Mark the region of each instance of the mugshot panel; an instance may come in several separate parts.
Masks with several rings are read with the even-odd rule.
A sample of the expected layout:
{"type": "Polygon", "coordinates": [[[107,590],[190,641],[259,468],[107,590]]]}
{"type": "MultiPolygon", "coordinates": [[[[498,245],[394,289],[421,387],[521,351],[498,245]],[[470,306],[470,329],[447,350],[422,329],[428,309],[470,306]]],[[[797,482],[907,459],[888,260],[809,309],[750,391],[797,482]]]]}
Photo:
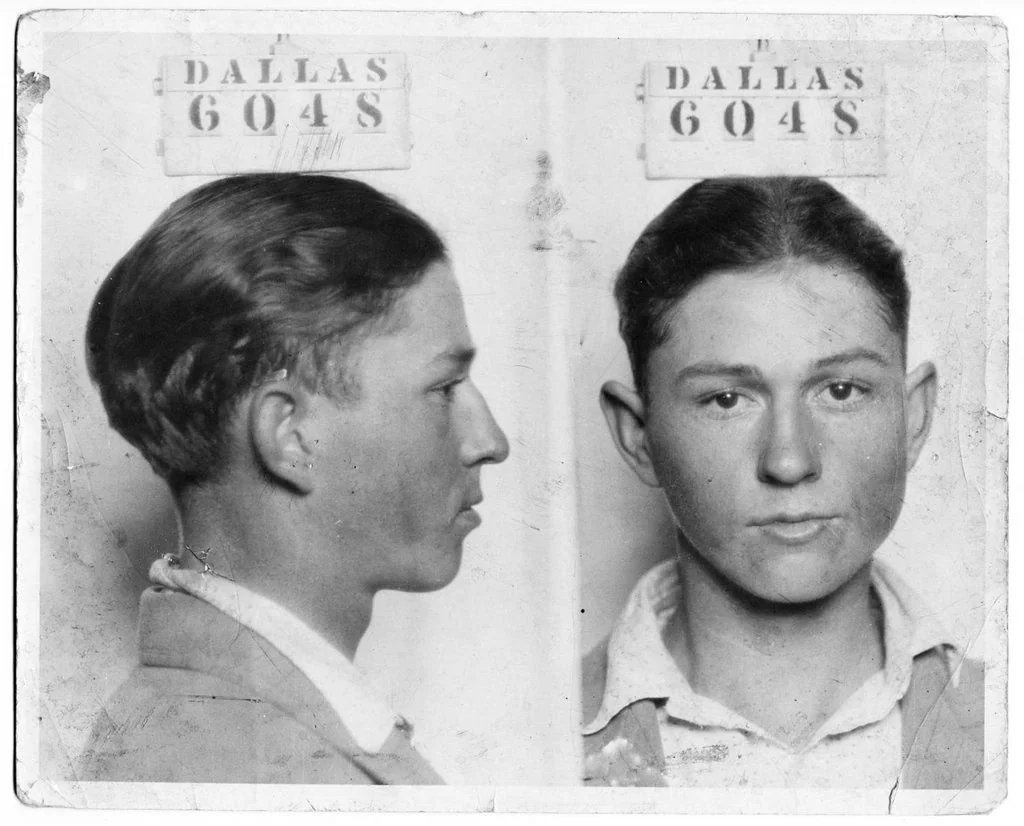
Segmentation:
{"type": "MultiPolygon", "coordinates": [[[[280,49],[279,20],[227,17],[169,26],[158,18],[86,17],[86,25],[71,31],[45,15],[32,53],[49,86],[35,112],[30,150],[42,186],[24,192],[38,211],[37,270],[24,263],[21,282],[42,319],[36,348],[41,436],[38,630],[39,750],[26,748],[30,775],[73,782],[76,758],[111,695],[135,662],[138,601],[152,560],[180,549],[173,499],[139,454],[111,430],[85,364],[85,324],[93,296],[108,271],[170,202],[220,172],[259,164],[260,144],[287,132],[274,119],[325,132],[337,121],[340,140],[387,138],[391,147],[357,148],[339,163],[357,166],[351,175],[396,198],[430,223],[444,240],[461,291],[476,357],[472,378],[511,445],[507,462],[480,471],[482,525],[464,543],[461,571],[453,585],[435,594],[379,593],[357,660],[378,696],[413,723],[416,741],[447,782],[475,786],[569,784],[577,777],[571,689],[575,676],[570,553],[555,544],[572,505],[561,490],[566,464],[557,457],[569,431],[547,426],[551,365],[543,224],[532,207],[545,174],[544,44],[539,40],[451,36],[395,37],[386,17],[327,18],[328,30],[297,21],[286,49],[280,49]],[[273,96],[247,87],[266,77],[293,82],[273,96]],[[244,162],[234,165],[220,132],[245,134],[234,150],[244,162]],[[329,56],[329,65],[307,69],[302,59],[292,54],[329,56]],[[368,85],[358,92],[324,85],[333,78],[338,85],[368,85]],[[382,88],[400,71],[396,88],[382,88]],[[244,91],[223,86],[225,77],[244,91]]],[[[396,454],[390,467],[367,470],[366,485],[383,474],[400,475],[413,459],[396,454]]],[[[318,169],[287,158],[286,145],[270,169],[318,169]]],[[[23,642],[29,643],[35,616],[23,617],[23,642]]],[[[326,137],[305,156],[333,151],[326,137]]],[[[310,562],[310,580],[325,573],[310,562]]]]}
{"type": "MultiPolygon", "coordinates": [[[[72,27],[59,13],[22,24],[21,67],[38,101],[27,119],[19,275],[23,407],[19,550],[19,785],[34,800],[86,806],[390,809],[748,812],[987,809],[1004,795],[1005,583],[1005,42],[998,27],[913,19],[610,15],[145,14],[88,13],[72,27]],[[506,461],[482,468],[482,524],[464,542],[459,576],[437,593],[379,592],[356,658],[374,695],[414,724],[416,746],[453,788],[439,790],[188,783],[176,786],[78,781],[75,764],[98,717],[135,662],[140,597],[152,561],[180,550],[174,501],[139,453],[112,430],[85,363],[85,325],[96,289],[112,267],[171,201],[221,174],[248,170],[324,171],[362,180],[411,208],[435,228],[448,248],[477,352],[472,375],[511,448],[506,461]],[[586,789],[579,661],[607,637],[640,576],[675,553],[675,526],[662,492],[643,485],[617,452],[599,402],[603,382],[633,383],[612,292],[615,277],[643,227],[689,186],[708,176],[770,174],[819,176],[864,210],[902,249],[912,299],[907,361],[936,364],[937,392],[931,432],[908,481],[901,515],[877,554],[931,606],[959,648],[988,666],[984,789],[942,793],[819,787],[794,772],[792,782],[709,773],[688,788],[586,789]]],[[[682,761],[721,767],[729,750],[710,740],[693,745],[682,761]]],[[[625,759],[621,785],[667,785],[662,770],[647,774],[625,759]]],[[[708,479],[732,470],[708,464],[708,479]]]]}
{"type": "MultiPolygon", "coordinates": [[[[978,643],[985,610],[984,592],[986,363],[992,331],[986,311],[987,174],[987,61],[983,46],[971,43],[811,43],[773,42],[774,63],[785,57],[804,66],[865,66],[884,75],[884,166],[875,174],[844,173],[841,163],[825,178],[862,209],[902,247],[912,297],[907,362],[912,366],[926,359],[936,362],[939,378],[937,414],[927,445],[913,473],[899,526],[884,551],[939,605],[954,606],[947,614],[959,644],[978,643]]],[[[625,350],[616,338],[617,316],[611,293],[613,278],[644,227],[691,184],[712,174],[733,174],[735,163],[713,160],[686,177],[650,181],[625,132],[643,143],[636,127],[644,106],[636,104],[627,123],[607,119],[595,126],[589,113],[610,105],[601,98],[623,97],[624,67],[687,57],[695,87],[705,83],[711,67],[731,57],[741,64],[750,58],[750,43],[639,41],[612,47],[604,43],[574,50],[568,76],[596,77],[586,104],[566,113],[574,125],[566,130],[578,144],[566,197],[588,235],[601,280],[602,300],[582,304],[576,323],[588,343],[580,352],[577,388],[577,428],[582,478],[589,481],[590,495],[581,494],[581,543],[585,557],[593,554],[592,568],[584,576],[595,598],[585,600],[584,642],[587,649],[606,633],[632,582],[662,555],[657,516],[644,518],[661,507],[628,477],[608,437],[596,398],[603,379],[631,379],[625,350]],[[610,162],[633,173],[620,175],[614,205],[599,196],[610,162]],[[623,483],[613,486],[597,482],[610,473],[623,483]],[[638,523],[646,523],[649,537],[637,532],[638,523]]],[[[758,127],[779,128],[776,109],[793,108],[796,97],[754,98],[758,127]]],[[[737,67],[721,65],[722,84],[742,82],[737,67]]],[[[752,155],[773,136],[759,134],[745,144],[752,155]]],[[[777,173],[801,174],[805,168],[774,163],[777,173]]],[[[702,91],[709,121],[715,100],[702,91]]],[[[835,126],[826,120],[820,127],[834,132],[835,126]]],[[[772,87],[778,75],[770,68],[772,87]]]]}
{"type": "MultiPolygon", "coordinates": [[[[847,483],[878,491],[863,465],[879,442],[859,436],[850,418],[830,455],[826,424],[818,430],[811,447],[819,489],[772,475],[771,446],[743,425],[757,410],[782,411],[782,387],[765,375],[751,390],[735,377],[669,388],[651,404],[671,405],[671,414],[646,407],[654,422],[647,431],[660,490],[645,485],[616,448],[598,400],[605,381],[635,385],[612,292],[615,278],[644,228],[698,179],[726,175],[818,175],[863,210],[902,250],[911,297],[907,370],[931,360],[938,374],[932,430],[898,500],[903,512],[875,556],[921,597],[930,622],[937,617],[962,657],[989,662],[989,686],[1000,679],[1005,648],[992,633],[991,612],[1002,604],[1005,489],[994,475],[1005,453],[1005,280],[992,221],[1000,214],[990,163],[1001,100],[989,97],[992,57],[982,43],[948,37],[926,41],[782,37],[778,29],[771,41],[665,40],[581,41],[565,53],[565,78],[587,78],[565,115],[566,155],[573,160],[562,191],[583,262],[574,275],[591,300],[576,302],[572,329],[583,652],[637,651],[637,601],[626,602],[642,574],[677,555],[677,523],[701,561],[744,593],[768,593],[773,557],[757,558],[747,579],[722,538],[730,514],[755,518],[758,508],[841,508],[824,501],[847,483]],[[729,391],[714,422],[684,394],[729,391]],[[692,493],[706,484],[709,496],[692,493]]],[[[836,751],[816,766],[812,748],[779,746],[769,771],[758,743],[775,740],[762,727],[727,712],[687,712],[677,705],[679,730],[694,721],[700,733],[675,734],[660,716],[665,754],[654,761],[663,773],[652,780],[696,788],[764,784],[797,807],[779,788],[831,787],[831,795],[869,781],[836,751]]],[[[678,353],[747,357],[761,367],[777,357],[794,370],[803,345],[815,338],[815,311],[787,313],[784,278],[776,293],[743,280],[756,305],[729,303],[715,315],[705,296],[682,299],[664,323],[678,353]],[[682,315],[691,299],[699,316],[682,315]]],[[[642,294],[659,265],[698,269],[700,254],[730,261],[728,250],[709,251],[681,232],[676,247],[647,247],[630,289],[642,294]]],[[[745,208],[736,202],[705,228],[740,246],[766,226],[730,225],[745,208]]],[[[878,779],[879,793],[858,798],[869,810],[892,811],[894,772],[878,779]]],[[[659,671],[644,680],[617,678],[616,691],[669,693],[659,671]]],[[[661,619],[679,597],[662,572],[658,585],[646,585],[661,619]]],[[[653,781],[642,773],[615,775],[615,752],[587,771],[642,786],[653,781]]],[[[987,782],[998,785],[1001,735],[996,727],[985,747],[987,782]]],[[[748,639],[738,657],[752,668],[770,644],[768,633],[748,639]]],[[[804,551],[786,525],[778,565],[804,551]]],[[[827,349],[851,343],[838,319],[828,322],[827,349]]],[[[771,719],[770,692],[754,704],[749,720],[771,719]]],[[[711,629],[723,658],[729,657],[728,633],[722,623],[711,629]]],[[[704,675],[690,658],[688,675],[699,695],[704,675]]],[[[844,297],[840,315],[847,321],[858,305],[844,297]]],[[[622,659],[621,670],[644,671],[637,659],[622,659]]],[[[733,695],[706,690],[716,702],[733,695]]],[[[659,713],[673,716],[671,698],[659,713]]],[[[597,717],[599,694],[588,714],[597,717]]]]}

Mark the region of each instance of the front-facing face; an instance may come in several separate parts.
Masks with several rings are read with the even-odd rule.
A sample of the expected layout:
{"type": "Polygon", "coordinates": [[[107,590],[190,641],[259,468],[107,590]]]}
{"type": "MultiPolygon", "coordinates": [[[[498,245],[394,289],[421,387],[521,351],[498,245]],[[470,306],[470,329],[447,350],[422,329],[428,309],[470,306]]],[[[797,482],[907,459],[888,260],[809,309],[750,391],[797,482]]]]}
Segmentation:
{"type": "Polygon", "coordinates": [[[623,452],[645,482],[662,486],[679,528],[681,552],[696,554],[741,592],[772,602],[809,602],[836,592],[864,567],[892,528],[901,508],[906,476],[927,431],[934,375],[930,364],[906,376],[900,337],[888,324],[879,299],[862,277],[840,267],[790,260],[762,271],[716,273],[694,287],[669,316],[670,336],[650,356],[647,364],[648,402],[637,407],[636,450],[623,452]]]}
{"type": "Polygon", "coordinates": [[[392,326],[369,335],[348,357],[359,390],[356,400],[338,404],[318,396],[311,414],[311,433],[319,434],[311,460],[316,483],[309,503],[333,554],[340,554],[347,569],[356,571],[366,589],[432,590],[450,583],[459,569],[463,539],[480,521],[473,507],[482,500],[481,466],[506,459],[508,442],[468,374],[474,351],[457,282],[446,263],[431,265],[421,281],[398,299],[392,326]]]}

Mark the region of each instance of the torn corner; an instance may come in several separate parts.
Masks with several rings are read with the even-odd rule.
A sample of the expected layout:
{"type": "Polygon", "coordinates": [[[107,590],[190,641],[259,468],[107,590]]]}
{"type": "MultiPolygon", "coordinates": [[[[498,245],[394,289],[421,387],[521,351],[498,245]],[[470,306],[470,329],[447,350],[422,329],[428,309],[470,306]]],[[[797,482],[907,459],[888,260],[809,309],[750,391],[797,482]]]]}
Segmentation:
{"type": "MultiPolygon", "coordinates": [[[[46,75],[36,71],[24,72],[18,60],[16,64],[16,95],[17,99],[16,120],[16,146],[17,178],[21,182],[27,159],[27,150],[25,140],[29,118],[34,108],[42,102],[50,87],[50,78],[46,75]]],[[[23,194],[19,184],[17,192],[17,205],[22,206],[23,194]]]]}

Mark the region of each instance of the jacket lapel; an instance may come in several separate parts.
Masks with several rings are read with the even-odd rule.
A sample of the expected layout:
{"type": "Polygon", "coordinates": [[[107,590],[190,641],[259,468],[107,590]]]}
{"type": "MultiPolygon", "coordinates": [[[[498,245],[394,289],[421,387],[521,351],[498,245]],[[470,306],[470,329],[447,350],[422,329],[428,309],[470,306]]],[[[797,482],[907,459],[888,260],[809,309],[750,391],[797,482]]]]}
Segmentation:
{"type": "Polygon", "coordinates": [[[151,588],[143,594],[139,629],[141,660],[144,665],[184,668],[215,676],[243,688],[251,694],[265,699],[328,742],[380,784],[439,784],[444,782],[411,744],[409,727],[396,726],[378,753],[369,752],[359,746],[337,713],[301,670],[264,638],[250,630],[216,608],[190,595],[161,588],[151,588]]]}
{"type": "MultiPolygon", "coordinates": [[[[583,781],[588,785],[608,785],[616,781],[624,785],[655,785],[666,767],[658,723],[656,706],[653,700],[645,699],[633,703],[620,711],[601,729],[584,737],[585,764],[583,781]]],[[[591,720],[598,714],[604,693],[607,676],[607,638],[584,659],[582,671],[584,720],[591,720]]]]}
{"type": "Polygon", "coordinates": [[[936,648],[915,658],[910,686],[901,704],[904,761],[899,784],[906,789],[957,789],[982,788],[984,759],[984,676],[982,666],[967,660],[961,665],[959,685],[954,685],[945,660],[936,648]]]}

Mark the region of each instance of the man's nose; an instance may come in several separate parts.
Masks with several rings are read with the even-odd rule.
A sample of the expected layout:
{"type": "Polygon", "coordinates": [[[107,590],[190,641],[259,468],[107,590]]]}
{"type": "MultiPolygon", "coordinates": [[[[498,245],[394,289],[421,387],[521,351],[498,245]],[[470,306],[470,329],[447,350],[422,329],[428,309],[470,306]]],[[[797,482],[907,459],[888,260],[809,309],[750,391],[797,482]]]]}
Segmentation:
{"type": "Polygon", "coordinates": [[[798,403],[774,404],[768,421],[759,460],[758,474],[761,481],[771,484],[791,486],[819,477],[821,471],[820,458],[820,444],[817,439],[813,422],[798,403]]]}
{"type": "Polygon", "coordinates": [[[509,443],[503,431],[494,418],[485,399],[478,389],[474,385],[469,388],[472,395],[470,402],[471,406],[467,430],[463,443],[463,462],[468,466],[484,463],[501,463],[509,456],[509,443]]]}

